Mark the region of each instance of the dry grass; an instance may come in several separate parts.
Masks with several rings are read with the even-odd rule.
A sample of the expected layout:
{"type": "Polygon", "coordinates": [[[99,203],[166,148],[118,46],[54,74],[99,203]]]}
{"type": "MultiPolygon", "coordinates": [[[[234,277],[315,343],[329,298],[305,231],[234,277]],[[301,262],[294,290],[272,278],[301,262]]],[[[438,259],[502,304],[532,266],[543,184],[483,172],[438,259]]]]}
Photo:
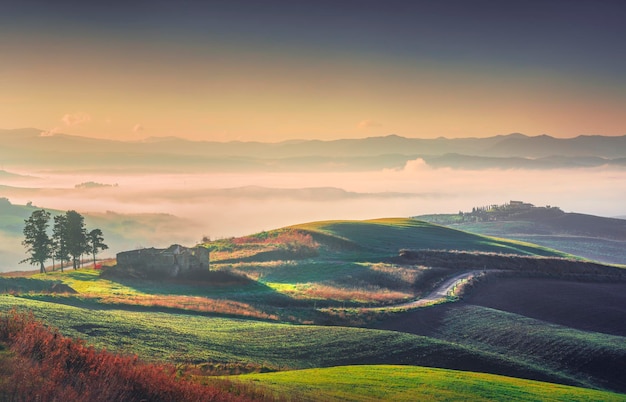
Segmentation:
{"type": "Polygon", "coordinates": [[[227,261],[243,260],[252,258],[257,255],[264,253],[280,251],[289,252],[285,254],[295,257],[302,255],[308,255],[318,249],[319,245],[310,234],[298,230],[290,229],[282,229],[269,232],[263,232],[253,235],[216,241],[207,245],[212,249],[211,254],[211,261],[215,263],[227,261]]]}
{"type": "Polygon", "coordinates": [[[388,289],[375,287],[361,288],[340,287],[336,286],[321,284],[303,284],[295,286],[293,290],[282,291],[295,299],[306,299],[345,302],[367,304],[371,303],[382,304],[388,304],[402,301],[412,298],[413,294],[408,292],[392,291],[388,289]]]}
{"type": "Polygon", "coordinates": [[[272,396],[253,386],[240,387],[227,381],[215,381],[210,385],[203,385],[181,377],[173,365],[143,363],[135,356],[123,356],[110,353],[105,350],[97,350],[79,339],[72,339],[64,336],[58,331],[35,320],[32,314],[19,313],[14,310],[0,315],[0,341],[10,345],[12,355],[0,356],[3,364],[10,366],[14,370],[0,370],[10,376],[6,382],[0,380],[0,399],[14,401],[37,401],[46,402],[65,401],[90,402],[119,400],[130,401],[231,401],[276,400],[272,396]]]}
{"type": "Polygon", "coordinates": [[[275,315],[266,313],[246,303],[231,300],[221,299],[214,299],[198,296],[166,295],[149,295],[145,294],[131,295],[113,295],[91,294],[81,294],[81,297],[96,301],[101,304],[116,305],[126,305],[150,307],[155,307],[186,310],[197,312],[210,313],[277,321],[279,317],[275,315]]]}

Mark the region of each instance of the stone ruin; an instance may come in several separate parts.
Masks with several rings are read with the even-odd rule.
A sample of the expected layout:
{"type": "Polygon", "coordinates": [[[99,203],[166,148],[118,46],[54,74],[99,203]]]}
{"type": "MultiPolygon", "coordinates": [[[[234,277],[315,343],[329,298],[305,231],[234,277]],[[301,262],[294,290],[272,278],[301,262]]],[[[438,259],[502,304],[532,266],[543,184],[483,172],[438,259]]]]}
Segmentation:
{"type": "Polygon", "coordinates": [[[175,244],[165,249],[147,248],[129,251],[121,252],[117,254],[117,268],[143,274],[147,276],[176,277],[192,272],[203,271],[208,271],[209,267],[209,250],[201,246],[190,248],[175,244]]]}

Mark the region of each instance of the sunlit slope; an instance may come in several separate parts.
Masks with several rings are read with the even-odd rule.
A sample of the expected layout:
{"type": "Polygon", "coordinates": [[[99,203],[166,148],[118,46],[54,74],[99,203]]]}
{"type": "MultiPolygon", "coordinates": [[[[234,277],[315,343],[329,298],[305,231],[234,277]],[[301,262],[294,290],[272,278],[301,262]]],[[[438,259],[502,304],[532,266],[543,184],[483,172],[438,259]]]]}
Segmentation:
{"type": "Polygon", "coordinates": [[[189,314],[169,314],[140,308],[136,311],[103,308],[94,311],[93,307],[74,300],[75,306],[10,296],[0,296],[0,311],[15,308],[31,310],[35,317],[59,329],[65,336],[78,337],[96,347],[123,354],[137,354],[140,358],[151,361],[165,361],[177,364],[253,364],[274,369],[296,369],[363,364],[396,364],[450,368],[463,370],[498,373],[510,376],[535,378],[540,380],[578,385],[587,385],[582,381],[536,365],[520,361],[516,357],[498,356],[487,351],[479,351],[451,342],[399,332],[335,326],[291,325],[239,319],[231,319],[189,314]]]}
{"type": "Polygon", "coordinates": [[[466,401],[470,400],[493,401],[511,400],[538,401],[626,401],[626,395],[574,387],[487,374],[409,366],[349,366],[260,374],[254,374],[231,378],[235,381],[251,382],[264,385],[280,395],[295,395],[298,400],[307,401],[378,401],[382,400],[405,401],[466,401]]]}
{"type": "Polygon", "coordinates": [[[360,221],[328,221],[316,222],[292,226],[291,228],[309,232],[322,243],[330,243],[335,242],[345,248],[351,246],[362,251],[369,251],[379,253],[396,253],[401,249],[429,249],[492,252],[527,255],[550,256],[571,256],[562,252],[528,243],[497,238],[474,234],[408,218],[390,218],[360,221]]]}

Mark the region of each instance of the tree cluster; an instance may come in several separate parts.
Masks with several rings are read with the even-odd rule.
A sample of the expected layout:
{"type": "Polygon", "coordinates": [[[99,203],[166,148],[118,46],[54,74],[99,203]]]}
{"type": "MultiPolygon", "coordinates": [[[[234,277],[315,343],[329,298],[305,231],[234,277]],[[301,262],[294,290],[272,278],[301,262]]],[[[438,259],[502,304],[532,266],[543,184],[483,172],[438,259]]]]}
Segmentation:
{"type": "Polygon", "coordinates": [[[85,226],[84,217],[76,211],[71,210],[63,214],[54,216],[52,230],[49,234],[51,214],[43,209],[34,211],[29,218],[25,220],[25,226],[23,231],[24,237],[23,244],[29,257],[22,261],[35,265],[39,264],[41,273],[45,273],[45,261],[52,259],[54,268],[55,260],[60,261],[62,272],[65,262],[71,261],[74,269],[79,268],[82,255],[87,254],[91,255],[95,266],[96,256],[100,251],[108,249],[100,229],[94,229],[88,232],[85,226]]]}

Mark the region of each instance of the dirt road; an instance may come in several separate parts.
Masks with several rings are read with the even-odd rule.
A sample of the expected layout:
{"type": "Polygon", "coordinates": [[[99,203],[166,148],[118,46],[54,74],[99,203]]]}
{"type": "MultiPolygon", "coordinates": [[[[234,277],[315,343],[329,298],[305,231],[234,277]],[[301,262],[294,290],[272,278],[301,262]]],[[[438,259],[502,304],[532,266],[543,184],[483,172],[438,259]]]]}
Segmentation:
{"type": "Polygon", "coordinates": [[[443,301],[449,296],[455,296],[455,288],[459,285],[485,272],[484,270],[474,270],[461,273],[453,277],[446,280],[426,296],[417,300],[383,307],[373,308],[371,310],[398,309],[408,309],[430,305],[443,301]]]}

